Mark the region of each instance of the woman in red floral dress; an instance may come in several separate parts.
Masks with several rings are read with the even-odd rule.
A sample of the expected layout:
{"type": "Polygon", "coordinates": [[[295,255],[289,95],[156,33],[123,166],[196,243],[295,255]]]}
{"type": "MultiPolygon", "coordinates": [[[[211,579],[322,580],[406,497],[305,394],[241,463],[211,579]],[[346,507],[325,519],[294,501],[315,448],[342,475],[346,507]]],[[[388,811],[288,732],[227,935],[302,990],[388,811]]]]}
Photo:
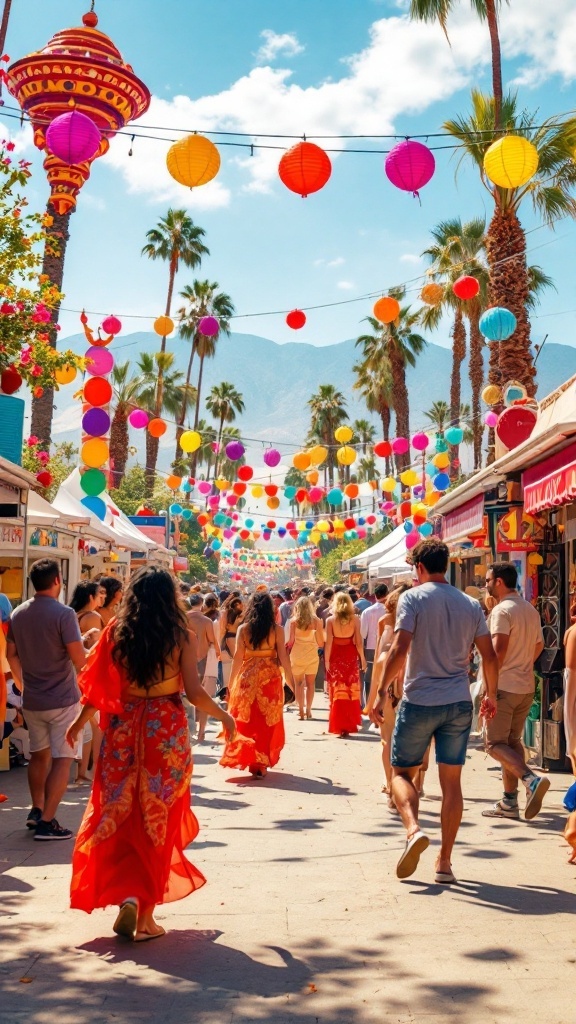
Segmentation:
{"type": "Polygon", "coordinates": [[[365,671],[366,663],[360,629],[360,624],[351,599],[348,594],[340,592],[335,595],[326,624],[326,642],[324,654],[330,701],[329,732],[336,734],[343,738],[357,731],[361,723],[361,691],[360,668],[365,671]]]}

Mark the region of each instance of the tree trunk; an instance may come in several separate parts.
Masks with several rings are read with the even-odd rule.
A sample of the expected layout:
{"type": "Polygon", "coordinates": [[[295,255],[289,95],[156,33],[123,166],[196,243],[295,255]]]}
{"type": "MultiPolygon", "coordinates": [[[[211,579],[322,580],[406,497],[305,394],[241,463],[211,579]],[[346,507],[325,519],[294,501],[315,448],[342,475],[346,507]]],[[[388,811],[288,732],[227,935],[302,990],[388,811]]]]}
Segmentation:
{"type": "MultiPolygon", "coordinates": [[[[165,316],[169,317],[171,312],[171,307],[173,292],[176,271],[177,269],[177,261],[171,258],[169,270],[169,284],[165,312],[165,316]]],[[[167,336],[162,336],[161,343],[161,352],[164,353],[166,349],[167,336]]]]}
{"type": "MultiPolygon", "coordinates": [[[[66,249],[69,238],[69,223],[72,210],[63,215],[56,213],[49,202],[47,206],[47,214],[53,218],[54,223],[50,230],[50,234],[56,241],[55,247],[58,251],[54,254],[49,252],[45,249],[42,268],[42,273],[47,275],[52,283],[61,291],[63,280],[66,249]]],[[[32,399],[31,422],[30,433],[38,437],[44,449],[49,449],[51,442],[51,434],[54,404],[54,388],[45,388],[42,397],[32,399]]],[[[48,330],[51,347],[56,348],[57,338],[56,326],[58,322],[60,303],[52,309],[51,322],[48,330]]]]}
{"type": "Polygon", "coordinates": [[[0,57],[5,53],[5,48],[8,25],[11,10],[12,0],[4,0],[4,4],[1,24],[0,25],[0,57]]]}
{"type": "MultiPolygon", "coordinates": [[[[457,308],[455,312],[454,322],[452,330],[452,367],[450,397],[450,417],[452,424],[459,424],[461,401],[461,367],[466,355],[466,329],[461,309],[457,308]]],[[[458,479],[459,471],[459,465],[452,464],[459,461],[459,445],[450,445],[450,452],[451,459],[450,476],[452,480],[458,479]]]]}
{"type": "Polygon", "coordinates": [[[220,421],[218,434],[217,441],[218,446],[216,454],[214,470],[214,480],[218,479],[218,471],[222,453],[221,449],[222,447],[222,439],[223,435],[224,421],[225,417],[223,415],[220,421]]]}
{"type": "Polygon", "coordinates": [[[498,27],[496,4],[496,0],[486,0],[486,14],[489,31],[491,47],[495,124],[497,130],[502,128],[502,107],[503,93],[501,59],[501,52],[498,27]]]}
{"type": "Polygon", "coordinates": [[[482,465],[482,442],[484,427],[481,416],[480,397],[484,378],[483,355],[483,339],[479,328],[480,306],[478,300],[472,300],[468,308],[470,343],[469,373],[472,393],[472,420],[474,463],[474,469],[479,470],[482,465]]]}
{"type": "MultiPolygon", "coordinates": [[[[394,404],[396,416],[396,424],[397,436],[409,439],[410,435],[409,418],[409,397],[406,385],[404,362],[393,346],[390,346],[389,353],[390,365],[395,399],[394,404]]],[[[397,472],[401,472],[408,467],[410,458],[409,452],[404,455],[395,455],[397,472]]]]}
{"type": "Polygon", "coordinates": [[[127,412],[117,408],[112,422],[110,434],[110,486],[115,489],[120,486],[124,477],[129,454],[129,433],[127,419],[127,412]]]}
{"type": "MultiPolygon", "coordinates": [[[[184,431],[184,425],[187,407],[187,388],[190,383],[193,363],[195,352],[194,338],[192,338],[191,352],[187,370],[186,380],[181,409],[176,422],[176,435],[175,462],[181,458],[181,452],[179,444],[180,439],[184,431]]],[[[197,426],[197,418],[195,415],[195,422],[197,426]]]]}
{"type": "Polygon", "coordinates": [[[536,375],[531,349],[530,326],[526,305],[529,297],[529,283],[526,261],[526,241],[524,231],[515,212],[509,209],[504,211],[497,205],[486,236],[486,248],[489,267],[489,305],[505,307],[513,312],[517,320],[517,328],[510,338],[501,342],[490,342],[489,381],[501,387],[514,379],[525,386],[530,397],[535,395],[537,388],[535,379],[536,375]]]}
{"type": "MultiPolygon", "coordinates": [[[[200,358],[200,364],[197,384],[196,405],[194,421],[194,429],[197,430],[200,416],[200,403],[203,374],[203,370],[205,357],[203,354],[200,358]]],[[[192,466],[192,474],[194,477],[196,473],[197,457],[197,453],[195,452],[193,457],[192,466]]],[[[218,456],[215,463],[218,464],[218,456]]]]}
{"type": "Polygon", "coordinates": [[[148,431],[146,431],[146,459],[145,476],[146,488],[145,493],[148,498],[152,496],[154,489],[159,446],[159,438],[152,437],[148,431]]]}
{"type": "MultiPolygon", "coordinates": [[[[388,442],[390,437],[391,415],[391,410],[389,405],[383,402],[380,407],[380,415],[383,431],[383,439],[388,442]]],[[[385,458],[385,468],[386,476],[390,476],[390,459],[387,455],[385,458]]]]}

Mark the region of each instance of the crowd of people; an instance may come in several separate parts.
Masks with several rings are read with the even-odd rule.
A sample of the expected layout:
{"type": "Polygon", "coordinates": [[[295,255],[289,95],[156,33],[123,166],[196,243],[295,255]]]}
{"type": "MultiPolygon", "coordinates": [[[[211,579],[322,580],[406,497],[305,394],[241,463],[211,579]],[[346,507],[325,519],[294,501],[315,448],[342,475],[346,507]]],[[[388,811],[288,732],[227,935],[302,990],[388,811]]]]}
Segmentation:
{"type": "MultiPolygon", "coordinates": [[[[447,583],[448,547],[433,537],[418,544],[412,552],[413,580],[389,590],[382,582],[371,595],[345,586],[287,589],[279,594],[260,584],[252,594],[191,588],[159,568],[141,568],[125,587],[113,576],[79,583],[68,607],[59,600],[62,586],[58,561],[42,559],[30,568],[34,597],[7,614],[3,639],[10,672],[10,700],[20,701],[9,725],[29,735],[20,755],[27,761],[32,806],[25,822],[38,842],[75,838],[55,817],[75,759],[79,762],[77,785],[89,785],[92,791],[73,849],[71,906],[86,911],[115,904],[120,908],[113,930],[133,940],[147,941],[165,934],[153,915],[157,905],[186,897],[206,880],[183,853],[199,830],[190,802],[192,736],[203,743],[210,717],[222,725],[222,766],[248,772],[261,781],[279,761],[285,741],[285,709],[293,706],[302,722],[312,720],[317,691],[329,701],[328,732],[344,739],[367,725],[380,734],[383,766],[382,785],[390,811],[400,815],[407,838],[395,870],[399,879],[412,876],[430,840],[419,824],[419,807],[432,748],[435,754],[442,797],[441,845],[434,869],[437,883],[454,884],[452,855],[463,812],[461,777],[473,720],[470,666],[474,649],[479,657],[482,686],[480,710],[487,753],[501,765],[502,796],[482,814],[494,818],[520,818],[519,785],[525,788],[524,818],[531,821],[539,812],[550,782],[527,764],[521,735],[534,695],[534,664],[544,647],[538,612],[518,593],[516,568],[510,563],[493,563],[486,573],[486,600],[482,603],[447,583]]],[[[568,632],[565,720],[568,752],[574,760],[573,741],[576,732],[576,632],[568,632]]],[[[576,854],[576,806],[565,835],[576,854]]]]}

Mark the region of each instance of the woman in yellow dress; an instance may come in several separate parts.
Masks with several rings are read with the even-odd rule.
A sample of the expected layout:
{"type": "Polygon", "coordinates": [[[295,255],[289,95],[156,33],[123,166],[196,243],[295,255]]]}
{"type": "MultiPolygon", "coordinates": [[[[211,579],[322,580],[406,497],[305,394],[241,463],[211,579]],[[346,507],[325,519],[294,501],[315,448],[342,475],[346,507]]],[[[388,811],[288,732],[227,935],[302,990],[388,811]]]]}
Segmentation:
{"type": "Polygon", "coordinates": [[[300,720],[312,719],[312,707],[316,677],[319,665],[319,652],[324,648],[324,635],[322,622],[315,614],[311,599],[307,596],[302,596],[295,603],[289,623],[289,637],[287,645],[295,683],[295,696],[298,703],[300,720]]]}

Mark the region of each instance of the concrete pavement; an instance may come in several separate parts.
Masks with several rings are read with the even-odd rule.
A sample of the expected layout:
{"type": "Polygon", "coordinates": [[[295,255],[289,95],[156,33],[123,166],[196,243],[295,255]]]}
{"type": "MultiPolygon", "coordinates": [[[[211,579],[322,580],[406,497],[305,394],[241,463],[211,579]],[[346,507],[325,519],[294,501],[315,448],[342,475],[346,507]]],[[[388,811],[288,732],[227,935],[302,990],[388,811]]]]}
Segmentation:
{"type": "MultiPolygon", "coordinates": [[[[465,770],[465,817],[453,865],[460,884],[448,889],[432,882],[439,827],[438,782],[434,766],[429,770],[421,823],[433,840],[415,875],[401,884],[395,877],[395,864],[403,843],[402,829],[382,798],[379,739],[367,731],[345,741],[326,735],[327,709],[323,695],[316,694],[315,721],[299,722],[294,711],[286,713],[287,743],[279,766],[263,783],[219,767],[214,725],[207,743],[195,747],[193,803],[202,831],[188,854],[207,876],[208,885],[186,900],[160,909],[158,919],[170,930],[166,939],[137,945],[121,943],[111,933],[114,909],[87,915],[67,909],[71,843],[35,843],[23,826],[29,803],[24,769],[0,774],[0,789],[11,797],[0,809],[0,1024],[128,1024],[157,1020],[172,1024],[382,1024],[441,1024],[573,1024],[576,1017],[575,867],[567,864],[567,848],[561,837],[565,816],[560,801],[571,779],[555,775],[542,813],[533,823],[485,820],[480,812],[500,795],[498,772],[479,750],[472,749],[465,770]]],[[[76,828],[86,802],[86,790],[70,790],[58,815],[62,823],[76,828]]]]}

